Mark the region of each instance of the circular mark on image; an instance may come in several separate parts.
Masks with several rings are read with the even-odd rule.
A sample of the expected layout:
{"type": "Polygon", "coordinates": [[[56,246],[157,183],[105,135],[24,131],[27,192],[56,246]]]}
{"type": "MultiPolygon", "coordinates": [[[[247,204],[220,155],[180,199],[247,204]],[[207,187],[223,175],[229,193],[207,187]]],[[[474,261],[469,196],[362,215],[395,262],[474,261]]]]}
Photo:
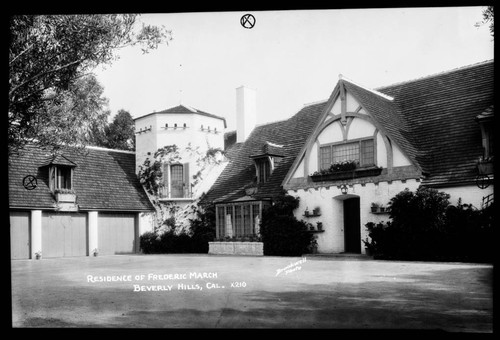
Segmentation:
{"type": "Polygon", "coordinates": [[[490,179],[488,175],[479,175],[478,177],[477,175],[476,182],[477,186],[481,189],[483,189],[487,188],[490,184],[490,179]]]}
{"type": "Polygon", "coordinates": [[[256,20],[254,16],[250,14],[246,14],[241,17],[240,22],[243,27],[249,29],[253,28],[256,22],[256,20]]]}
{"type": "Polygon", "coordinates": [[[23,186],[28,190],[32,190],[36,188],[37,186],[37,179],[33,175],[29,175],[23,178],[23,186]]]}

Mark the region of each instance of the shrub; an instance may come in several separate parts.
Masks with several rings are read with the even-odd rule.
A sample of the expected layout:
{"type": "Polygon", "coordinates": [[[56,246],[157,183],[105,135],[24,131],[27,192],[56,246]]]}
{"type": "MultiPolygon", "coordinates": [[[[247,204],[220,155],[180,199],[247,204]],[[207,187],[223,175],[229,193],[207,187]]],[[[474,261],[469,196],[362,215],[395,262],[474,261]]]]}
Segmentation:
{"type": "Polygon", "coordinates": [[[216,215],[215,214],[215,205],[210,203],[199,203],[196,213],[196,219],[191,219],[191,230],[192,252],[197,253],[208,253],[209,247],[208,243],[214,240],[216,235],[215,228],[216,215]]]}
{"type": "Polygon", "coordinates": [[[260,231],[264,247],[264,255],[289,256],[301,256],[302,254],[311,252],[316,244],[315,236],[309,232],[305,222],[297,220],[292,212],[299,206],[299,199],[291,196],[284,192],[273,202],[275,203],[264,210],[260,231]]]}
{"type": "Polygon", "coordinates": [[[460,200],[456,206],[449,205],[449,195],[433,189],[420,188],[415,194],[406,189],[393,197],[390,202],[392,222],[385,223],[381,222],[376,224],[372,222],[365,224],[372,242],[368,242],[373,251],[375,258],[411,260],[434,260],[457,261],[492,262],[493,236],[493,205],[483,210],[478,210],[469,204],[462,204],[460,200]]]}
{"type": "Polygon", "coordinates": [[[167,218],[163,223],[168,229],[163,232],[147,232],[140,236],[140,246],[144,254],[161,253],[208,253],[208,242],[215,238],[215,209],[213,204],[201,204],[196,208],[196,219],[190,219],[191,227],[189,232],[176,233],[176,223],[174,217],[167,218]]]}
{"type": "Polygon", "coordinates": [[[140,236],[140,249],[141,249],[143,253],[147,254],[158,253],[159,251],[160,240],[158,234],[154,232],[146,232],[140,236]]]}

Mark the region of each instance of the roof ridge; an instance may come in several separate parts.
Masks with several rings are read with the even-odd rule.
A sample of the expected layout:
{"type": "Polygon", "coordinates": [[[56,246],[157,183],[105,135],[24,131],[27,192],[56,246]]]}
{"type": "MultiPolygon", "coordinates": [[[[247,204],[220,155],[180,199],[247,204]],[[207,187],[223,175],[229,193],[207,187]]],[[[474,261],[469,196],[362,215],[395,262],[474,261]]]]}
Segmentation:
{"type": "Polygon", "coordinates": [[[133,151],[127,150],[114,149],[102,147],[96,146],[85,146],[85,148],[97,150],[106,151],[118,152],[123,153],[134,154],[137,152],[133,151]]]}
{"type": "Polygon", "coordinates": [[[328,101],[330,99],[322,99],[324,100],[320,100],[316,101],[303,104],[303,108],[306,107],[319,104],[323,103],[328,101]]]}
{"type": "Polygon", "coordinates": [[[389,96],[378,91],[362,85],[347,78],[342,75],[339,75],[339,78],[359,87],[363,88],[363,89],[382,97],[390,101],[394,101],[394,97],[389,96]]]}
{"type": "Polygon", "coordinates": [[[489,63],[493,63],[494,59],[489,59],[491,60],[486,60],[472,64],[467,65],[458,67],[448,70],[435,73],[423,76],[409,80],[402,81],[387,85],[381,86],[376,88],[376,90],[380,90],[390,88],[399,85],[401,85],[418,81],[443,75],[451,73],[470,68],[477,67],[477,66],[489,63]]]}
{"type": "Polygon", "coordinates": [[[199,111],[199,110],[196,109],[190,106],[183,104],[178,105],[181,106],[195,113],[199,111]]]}

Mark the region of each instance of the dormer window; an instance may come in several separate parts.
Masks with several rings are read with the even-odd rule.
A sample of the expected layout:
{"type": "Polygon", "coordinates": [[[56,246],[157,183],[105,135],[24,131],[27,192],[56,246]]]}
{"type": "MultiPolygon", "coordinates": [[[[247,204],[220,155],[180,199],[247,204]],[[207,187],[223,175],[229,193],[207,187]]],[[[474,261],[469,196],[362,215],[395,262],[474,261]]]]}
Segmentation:
{"type": "Polygon", "coordinates": [[[52,192],[58,189],[73,189],[73,168],[68,166],[52,165],[49,169],[49,181],[52,192]]]}
{"type": "Polygon", "coordinates": [[[271,163],[269,157],[264,157],[262,158],[258,158],[254,160],[257,171],[257,182],[259,183],[263,183],[267,182],[271,174],[271,163]]]}
{"type": "Polygon", "coordinates": [[[49,158],[43,166],[48,166],[49,187],[52,192],[63,189],[70,190],[74,189],[73,181],[74,175],[74,169],[76,166],[76,164],[66,157],[62,155],[54,155],[49,157],[49,158]]]}
{"type": "Polygon", "coordinates": [[[283,145],[279,145],[269,142],[265,142],[254,154],[249,157],[254,160],[254,164],[256,169],[256,173],[257,183],[264,183],[268,181],[275,167],[279,164],[281,160],[284,156],[283,149],[283,145]]]}

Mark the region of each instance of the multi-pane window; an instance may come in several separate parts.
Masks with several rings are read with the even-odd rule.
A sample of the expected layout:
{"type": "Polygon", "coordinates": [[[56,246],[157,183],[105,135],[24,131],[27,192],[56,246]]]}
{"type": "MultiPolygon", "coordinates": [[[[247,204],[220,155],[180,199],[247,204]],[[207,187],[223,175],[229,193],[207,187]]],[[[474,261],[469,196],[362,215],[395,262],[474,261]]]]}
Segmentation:
{"type": "Polygon", "coordinates": [[[366,140],[362,140],[361,143],[361,157],[360,164],[364,166],[365,165],[374,165],[375,163],[374,154],[375,156],[374,147],[374,141],[373,139],[370,139],[366,140]]]}
{"type": "Polygon", "coordinates": [[[217,237],[234,237],[251,236],[259,234],[262,209],[270,203],[266,201],[251,201],[253,202],[219,204],[217,205],[216,214],[216,233],[217,237]]]}
{"type": "Polygon", "coordinates": [[[350,143],[337,145],[332,146],[332,163],[336,163],[347,160],[359,160],[359,156],[360,150],[358,141],[354,143],[350,143]]]}
{"type": "Polygon", "coordinates": [[[49,169],[49,183],[51,190],[60,189],[72,189],[72,168],[67,166],[51,166],[49,169]]]}
{"type": "Polygon", "coordinates": [[[357,160],[361,167],[373,165],[375,164],[375,147],[373,139],[365,139],[357,141],[346,143],[321,146],[319,152],[319,165],[321,170],[328,169],[331,164],[346,161],[357,160]]]}
{"type": "Polygon", "coordinates": [[[260,158],[255,160],[257,166],[258,174],[258,183],[262,183],[266,182],[269,178],[271,173],[271,165],[269,160],[266,156],[266,158],[260,158]]]}
{"type": "Polygon", "coordinates": [[[182,198],[183,196],[184,183],[183,182],[183,166],[180,164],[173,164],[175,165],[171,165],[171,198],[182,198]]]}
{"type": "Polygon", "coordinates": [[[163,166],[163,185],[160,189],[160,196],[163,198],[191,198],[191,190],[189,174],[189,163],[179,164],[169,164],[165,163],[163,166]]]}
{"type": "Polygon", "coordinates": [[[328,169],[330,166],[332,162],[331,157],[331,146],[328,146],[324,147],[320,147],[320,169],[328,169]]]}

